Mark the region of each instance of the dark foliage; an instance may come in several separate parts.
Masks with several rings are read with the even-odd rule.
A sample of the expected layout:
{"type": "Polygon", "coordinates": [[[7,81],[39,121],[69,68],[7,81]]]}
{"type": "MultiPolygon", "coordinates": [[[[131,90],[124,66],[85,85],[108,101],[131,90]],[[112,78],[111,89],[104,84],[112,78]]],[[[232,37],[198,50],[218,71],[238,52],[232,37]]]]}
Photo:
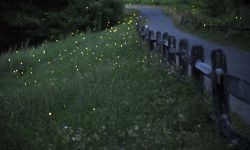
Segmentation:
{"type": "Polygon", "coordinates": [[[51,36],[65,35],[70,32],[78,30],[86,30],[87,28],[95,31],[103,29],[107,27],[107,23],[109,26],[116,24],[119,19],[122,15],[124,6],[123,1],[117,0],[52,0],[0,0],[0,34],[1,32],[0,41],[0,51],[1,51],[9,46],[13,47],[17,44],[28,40],[33,42],[39,39],[43,39],[47,38],[51,36]]]}

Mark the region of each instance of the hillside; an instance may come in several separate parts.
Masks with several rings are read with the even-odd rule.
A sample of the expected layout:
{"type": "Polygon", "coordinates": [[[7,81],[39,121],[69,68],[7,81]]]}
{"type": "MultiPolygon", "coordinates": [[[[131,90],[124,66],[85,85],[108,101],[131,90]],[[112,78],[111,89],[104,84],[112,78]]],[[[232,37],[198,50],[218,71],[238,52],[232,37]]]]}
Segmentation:
{"type": "Polygon", "coordinates": [[[0,134],[0,145],[1,149],[89,149],[190,149],[205,150],[211,149],[215,150],[230,149],[221,142],[215,138],[213,124],[207,117],[210,113],[208,106],[204,106],[196,94],[196,87],[192,86],[190,79],[180,82],[174,75],[173,71],[164,65],[156,55],[149,53],[138,37],[134,28],[134,21],[131,17],[119,25],[101,33],[79,34],[72,33],[65,40],[46,43],[37,48],[32,48],[14,53],[8,53],[1,56],[0,61],[0,134]]]}

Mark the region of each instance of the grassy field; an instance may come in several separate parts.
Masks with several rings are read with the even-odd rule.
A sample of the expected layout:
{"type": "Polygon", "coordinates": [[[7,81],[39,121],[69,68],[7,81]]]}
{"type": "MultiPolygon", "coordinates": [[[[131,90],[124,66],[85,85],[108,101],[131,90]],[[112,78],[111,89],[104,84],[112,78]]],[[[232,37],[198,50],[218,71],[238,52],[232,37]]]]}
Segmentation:
{"type": "Polygon", "coordinates": [[[173,72],[164,65],[157,56],[148,52],[145,48],[140,46],[140,41],[134,28],[134,22],[131,18],[126,20],[118,26],[100,33],[78,34],[73,33],[64,40],[58,40],[54,42],[44,43],[41,47],[31,48],[13,53],[7,53],[1,56],[0,61],[0,135],[0,147],[5,150],[22,149],[97,149],[156,149],[215,150],[231,149],[225,144],[214,136],[213,122],[208,121],[210,110],[199,99],[196,93],[196,87],[192,85],[191,80],[187,79],[184,84],[174,77],[173,72]]]}

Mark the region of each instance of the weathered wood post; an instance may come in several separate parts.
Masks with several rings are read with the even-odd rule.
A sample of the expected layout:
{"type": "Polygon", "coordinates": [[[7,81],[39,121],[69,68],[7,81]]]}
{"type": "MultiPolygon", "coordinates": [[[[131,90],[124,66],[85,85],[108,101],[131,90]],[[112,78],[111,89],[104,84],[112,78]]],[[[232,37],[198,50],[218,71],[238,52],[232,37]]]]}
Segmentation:
{"type": "Polygon", "coordinates": [[[147,35],[147,27],[146,26],[142,26],[141,29],[141,36],[142,40],[146,40],[145,39],[147,35]]]}
{"type": "Polygon", "coordinates": [[[136,30],[138,33],[139,35],[140,33],[140,27],[139,23],[136,23],[136,30]]]}
{"type": "Polygon", "coordinates": [[[180,75],[182,75],[187,76],[188,72],[188,59],[187,61],[188,55],[188,45],[189,47],[188,40],[186,39],[181,39],[179,43],[179,67],[180,75]]]}
{"type": "Polygon", "coordinates": [[[168,41],[169,36],[168,32],[164,32],[163,34],[162,41],[162,53],[163,59],[166,59],[167,55],[167,51],[169,46],[168,41]]]}
{"type": "Polygon", "coordinates": [[[168,61],[170,64],[174,64],[176,60],[175,57],[176,59],[176,40],[175,36],[169,36],[168,41],[169,46],[168,49],[168,61]]]}
{"type": "Polygon", "coordinates": [[[161,49],[162,39],[162,35],[160,31],[159,31],[157,32],[156,33],[156,51],[160,53],[161,53],[161,49]]]}
{"type": "Polygon", "coordinates": [[[212,85],[213,101],[216,125],[216,133],[227,137],[228,138],[232,138],[232,134],[229,128],[231,123],[229,115],[229,98],[228,93],[226,93],[223,82],[223,74],[227,74],[227,66],[226,57],[224,53],[221,49],[217,49],[212,51],[211,59],[212,67],[212,85]]]}
{"type": "Polygon", "coordinates": [[[203,73],[195,67],[196,63],[196,62],[201,61],[199,62],[204,62],[204,51],[203,47],[199,45],[194,45],[196,46],[192,46],[191,57],[191,73],[194,79],[196,80],[200,90],[201,90],[200,92],[201,96],[204,92],[204,86],[203,88],[204,78],[203,73]]]}
{"type": "Polygon", "coordinates": [[[151,30],[150,29],[148,37],[149,39],[150,51],[152,52],[154,48],[155,39],[154,38],[154,32],[155,31],[151,30]]]}

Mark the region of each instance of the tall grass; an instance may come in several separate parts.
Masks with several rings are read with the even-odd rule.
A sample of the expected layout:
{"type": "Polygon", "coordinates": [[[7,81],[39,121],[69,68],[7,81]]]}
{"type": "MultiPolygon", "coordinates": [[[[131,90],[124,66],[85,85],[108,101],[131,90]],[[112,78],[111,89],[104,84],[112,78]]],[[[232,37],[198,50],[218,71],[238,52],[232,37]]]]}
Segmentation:
{"type": "Polygon", "coordinates": [[[1,149],[75,149],[203,149],[228,149],[225,145],[214,139],[212,124],[205,118],[209,113],[208,107],[203,106],[195,91],[197,87],[191,86],[189,79],[184,83],[175,78],[173,74],[160,60],[156,55],[149,53],[140,45],[140,41],[134,28],[134,21],[130,18],[120,25],[100,33],[84,34],[73,34],[64,40],[46,43],[37,48],[31,48],[24,51],[2,55],[0,59],[0,143],[1,149]]]}

